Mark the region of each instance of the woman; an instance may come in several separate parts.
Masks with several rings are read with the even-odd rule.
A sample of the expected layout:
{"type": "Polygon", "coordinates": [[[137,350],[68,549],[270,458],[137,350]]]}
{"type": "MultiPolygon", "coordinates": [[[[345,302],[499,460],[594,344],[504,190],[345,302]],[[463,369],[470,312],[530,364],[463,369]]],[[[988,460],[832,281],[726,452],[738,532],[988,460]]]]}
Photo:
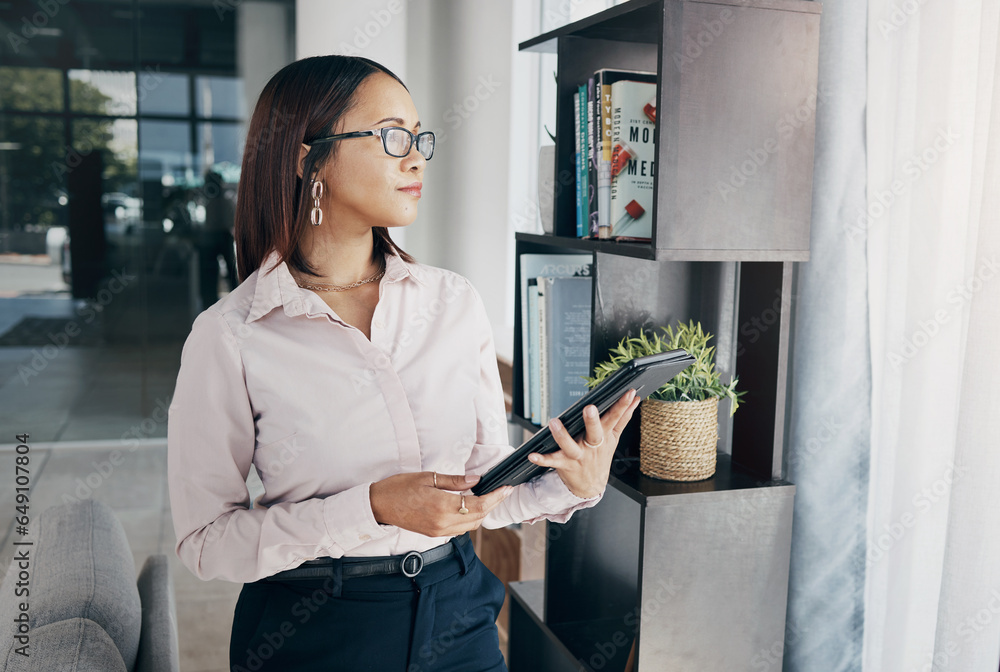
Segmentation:
{"type": "Polygon", "coordinates": [[[434,134],[423,132],[407,89],[395,75],[369,59],[328,55],[294,62],[276,74],[261,93],[249,126],[236,213],[236,235],[241,286],[198,317],[185,344],[168,426],[168,473],[178,556],[197,577],[244,582],[235,612],[230,648],[231,670],[504,671],[494,623],[504,597],[503,584],[478,561],[467,538],[469,530],[544,519],[564,522],[577,509],[594,505],[603,494],[614,449],[638,402],[631,391],[601,417],[585,412],[586,432],[577,442],[556,422],[552,424],[562,450],[533,459],[554,470],[529,483],[476,497],[468,491],[482,473],[511,451],[491,329],[480,297],[465,277],[418,263],[391,241],[386,228],[409,225],[415,217],[424,169],[434,150],[434,134]],[[260,474],[266,493],[251,506],[245,482],[252,463],[260,474]]]}

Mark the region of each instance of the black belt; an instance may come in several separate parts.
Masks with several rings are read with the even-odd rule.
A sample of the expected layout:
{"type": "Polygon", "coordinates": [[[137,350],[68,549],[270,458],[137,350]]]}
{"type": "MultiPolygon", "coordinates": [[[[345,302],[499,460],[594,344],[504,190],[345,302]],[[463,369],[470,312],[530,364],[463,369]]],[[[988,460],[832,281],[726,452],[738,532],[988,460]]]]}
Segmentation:
{"type": "Polygon", "coordinates": [[[279,572],[266,578],[266,580],[291,580],[324,578],[331,575],[331,569],[339,564],[342,579],[382,575],[401,574],[411,578],[420,573],[424,566],[443,560],[455,554],[455,543],[468,543],[470,537],[465,533],[451,541],[423,552],[414,551],[401,555],[363,559],[359,558],[336,558],[326,557],[307,561],[295,568],[279,572]]]}

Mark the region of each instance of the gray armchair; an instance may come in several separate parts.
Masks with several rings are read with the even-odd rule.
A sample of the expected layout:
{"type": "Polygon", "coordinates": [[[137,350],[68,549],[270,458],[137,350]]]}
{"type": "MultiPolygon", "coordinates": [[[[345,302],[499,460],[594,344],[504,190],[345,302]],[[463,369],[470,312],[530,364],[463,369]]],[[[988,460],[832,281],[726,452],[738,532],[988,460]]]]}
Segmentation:
{"type": "Polygon", "coordinates": [[[37,530],[36,543],[26,547],[31,555],[27,595],[15,596],[15,584],[20,580],[17,560],[9,566],[0,591],[0,670],[42,672],[179,672],[179,661],[176,614],[172,580],[166,554],[150,555],[136,580],[135,563],[120,521],[108,506],[94,499],[47,508],[33,523],[37,530]],[[21,602],[28,604],[29,657],[18,654],[17,625],[21,602]]]}

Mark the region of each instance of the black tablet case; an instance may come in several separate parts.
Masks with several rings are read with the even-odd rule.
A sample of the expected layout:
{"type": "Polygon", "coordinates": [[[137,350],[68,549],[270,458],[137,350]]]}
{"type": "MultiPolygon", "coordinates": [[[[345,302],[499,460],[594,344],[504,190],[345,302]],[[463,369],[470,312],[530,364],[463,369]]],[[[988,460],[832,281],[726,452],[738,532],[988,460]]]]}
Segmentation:
{"type": "MultiPolygon", "coordinates": [[[[571,436],[577,437],[585,428],[582,411],[588,404],[594,404],[602,414],[633,386],[638,397],[644,399],[668,382],[676,375],[694,363],[695,359],[684,350],[678,349],[634,359],[623,365],[561,414],[559,418],[571,436]]],[[[547,425],[520,446],[509,456],[486,472],[481,479],[471,490],[473,494],[479,496],[505,485],[517,485],[537,477],[550,469],[528,461],[527,456],[532,453],[546,454],[557,451],[559,447],[547,425]]]]}

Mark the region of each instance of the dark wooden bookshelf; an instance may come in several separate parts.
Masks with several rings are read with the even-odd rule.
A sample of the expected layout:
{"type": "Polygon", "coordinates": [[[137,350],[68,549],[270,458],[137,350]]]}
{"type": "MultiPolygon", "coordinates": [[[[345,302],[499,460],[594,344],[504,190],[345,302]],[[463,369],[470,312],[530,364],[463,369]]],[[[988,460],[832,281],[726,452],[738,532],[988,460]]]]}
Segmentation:
{"type": "MultiPolygon", "coordinates": [[[[726,670],[749,669],[753,655],[783,641],[794,486],[785,480],[785,440],[793,265],[809,258],[820,3],[806,0],[632,0],[520,43],[520,51],[557,53],[555,182],[562,186],[575,174],[572,93],[600,67],[657,72],[656,164],[650,241],[585,240],[576,237],[575,189],[559,188],[554,197],[553,234],[516,233],[515,259],[524,254],[591,254],[593,280],[590,370],[624,337],[691,318],[715,335],[716,364],[726,381],[736,374],[747,395],[732,418],[728,402],[720,403],[718,468],[713,478],[691,484],[645,477],[638,469],[639,413],[621,437],[609,485],[599,505],[575,513],[565,525],[549,524],[545,581],[512,583],[510,662],[511,671],[622,670],[634,640],[637,672],[671,669],[726,670]],[[796,120],[791,133],[781,123],[788,118],[796,120]]],[[[524,356],[521,335],[520,262],[516,260],[512,422],[531,432],[541,429],[524,416],[524,356]]]]}

